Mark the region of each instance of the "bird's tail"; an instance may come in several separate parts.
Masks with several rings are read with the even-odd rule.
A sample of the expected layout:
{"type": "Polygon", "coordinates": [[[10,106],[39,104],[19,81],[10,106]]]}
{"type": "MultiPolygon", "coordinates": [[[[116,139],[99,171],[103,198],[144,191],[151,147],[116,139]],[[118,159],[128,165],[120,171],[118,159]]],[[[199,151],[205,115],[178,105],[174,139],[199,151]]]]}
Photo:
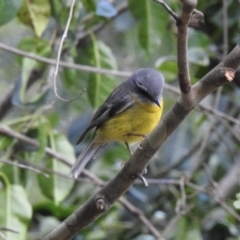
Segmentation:
{"type": "Polygon", "coordinates": [[[84,168],[85,166],[92,157],[101,149],[102,149],[103,146],[94,146],[94,143],[92,142],[78,157],[76,161],[72,167],[70,175],[70,177],[78,178],[78,177],[84,168]]]}

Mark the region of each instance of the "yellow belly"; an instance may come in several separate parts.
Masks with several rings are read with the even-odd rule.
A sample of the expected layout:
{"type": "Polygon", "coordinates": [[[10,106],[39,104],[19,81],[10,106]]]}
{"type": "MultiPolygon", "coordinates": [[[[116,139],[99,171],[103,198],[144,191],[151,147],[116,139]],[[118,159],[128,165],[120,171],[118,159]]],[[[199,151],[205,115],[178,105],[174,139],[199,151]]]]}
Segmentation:
{"type": "Polygon", "coordinates": [[[143,134],[145,135],[151,132],[155,128],[159,121],[161,117],[163,107],[163,103],[161,99],[161,108],[155,104],[150,104],[134,103],[132,107],[115,116],[106,122],[96,131],[95,140],[94,142],[97,144],[101,144],[106,143],[112,141],[121,141],[130,143],[135,142],[142,140],[142,137],[136,136],[128,136],[129,133],[136,134],[143,134]]]}

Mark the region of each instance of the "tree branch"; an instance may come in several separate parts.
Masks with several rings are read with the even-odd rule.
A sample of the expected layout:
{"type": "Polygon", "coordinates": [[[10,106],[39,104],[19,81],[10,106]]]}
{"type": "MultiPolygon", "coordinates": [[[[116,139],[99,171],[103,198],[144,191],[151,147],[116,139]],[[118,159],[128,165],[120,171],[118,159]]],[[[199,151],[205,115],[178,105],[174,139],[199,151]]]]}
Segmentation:
{"type": "Polygon", "coordinates": [[[53,74],[53,84],[54,92],[57,98],[63,101],[68,102],[69,102],[78,98],[79,96],[71,100],[63,99],[63,98],[59,96],[57,89],[57,77],[59,66],[59,65],[61,54],[62,49],[64,41],[67,36],[67,35],[69,28],[72,17],[74,5],[75,5],[75,0],[72,0],[71,3],[69,14],[66,26],[64,30],[63,36],[62,37],[60,41],[59,48],[58,50],[56,63],[55,70],[53,74]]]}
{"type": "Polygon", "coordinates": [[[178,28],[177,43],[177,53],[178,71],[179,83],[182,94],[188,94],[191,90],[191,84],[189,72],[187,53],[188,41],[188,26],[193,10],[196,8],[197,2],[196,0],[193,1],[189,0],[181,0],[182,4],[183,2],[182,11],[179,20],[177,23],[178,28]]]}
{"type": "Polygon", "coordinates": [[[14,166],[28,170],[36,173],[39,174],[43,175],[43,176],[48,178],[49,176],[49,175],[45,173],[38,169],[32,167],[25,164],[15,162],[7,160],[0,158],[0,162],[3,163],[14,166]]]}
{"type": "MultiPolygon", "coordinates": [[[[92,72],[90,73],[108,74],[121,77],[128,77],[132,74],[128,72],[114,70],[108,69],[99,68],[85,65],[75,64],[62,61],[59,61],[59,66],[73,69],[83,71],[92,72]]],[[[57,61],[54,59],[47,58],[42,56],[24,51],[21,50],[13,47],[8,46],[2,43],[0,43],[0,49],[2,49],[12,53],[15,54],[42,62],[53,65],[56,65],[57,61]]]]}
{"type": "MultiPolygon", "coordinates": [[[[240,219],[236,212],[224,203],[222,199],[229,195],[228,187],[222,185],[226,184],[225,183],[223,178],[223,184],[220,180],[218,187],[221,193],[221,197],[217,193],[200,186],[194,184],[188,181],[185,182],[185,185],[194,189],[200,192],[206,193],[210,196],[227,211],[238,219],[240,219]]],[[[129,211],[142,223],[146,226],[149,231],[158,239],[162,239],[160,234],[157,230],[147,218],[143,215],[141,211],[126,200],[122,198],[117,200],[129,211]]],[[[11,137],[37,147],[39,142],[26,136],[0,124],[0,133],[11,137]]],[[[148,179],[149,184],[168,185],[179,185],[179,187],[181,183],[179,180],[171,179],[148,179]]],[[[84,170],[84,174],[91,180],[93,184],[100,186],[104,186],[105,182],[104,182],[92,173],[85,169],[84,170]]],[[[71,165],[66,158],[62,156],[53,150],[49,150],[49,148],[45,148],[45,152],[51,156],[52,156],[69,166],[71,165]]],[[[99,207],[106,206],[104,201],[100,198],[97,203],[99,207]]],[[[231,175],[235,176],[237,181],[237,170],[233,174],[232,170],[230,175],[229,173],[226,177],[227,179],[231,175]]],[[[37,166],[41,171],[45,171],[45,168],[37,166]]],[[[61,177],[68,177],[68,176],[58,173],[61,177]]],[[[62,238],[58,237],[59,240],[64,239],[69,239],[67,238],[62,238]]],[[[47,170],[48,173],[52,173],[53,171],[47,170]]],[[[35,164],[29,164],[33,167],[35,167],[35,164]]],[[[233,170],[239,169],[234,166],[233,170]]],[[[137,179],[136,183],[141,183],[137,179]]],[[[25,166],[27,164],[24,162],[25,166]]]]}
{"type": "Polygon", "coordinates": [[[177,21],[179,21],[179,18],[175,12],[162,0],[152,0],[155,1],[157,3],[161,4],[172,17],[177,21]]]}
{"type": "Polygon", "coordinates": [[[186,105],[182,105],[181,101],[175,104],[169,111],[154,131],[141,143],[142,149],[138,148],[130,159],[114,179],[113,179],[105,186],[87,201],[77,210],[64,221],[55,229],[44,238],[44,240],[59,239],[70,239],[75,236],[78,232],[89,224],[106,211],[113,205],[115,201],[121,197],[133,183],[138,173],[142,173],[146,167],[151,158],[169,136],[180,124],[190,112],[201,100],[218,87],[230,82],[234,76],[234,71],[231,69],[222,67],[231,67],[235,70],[240,64],[240,45],[239,43],[226,58],[225,61],[215,68],[191,88],[195,97],[191,100],[190,108],[186,105]],[[101,204],[99,207],[99,200],[101,204]]]}
{"type": "MultiPolygon", "coordinates": [[[[158,240],[164,240],[161,235],[158,231],[153,225],[144,215],[139,209],[134,206],[124,198],[119,198],[118,201],[134,216],[143,224],[144,224],[151,234],[152,233],[158,240]]],[[[39,147],[39,143],[35,140],[15,131],[8,127],[0,124],[0,133],[28,144],[36,147],[37,148],[39,147]]],[[[68,159],[55,151],[49,147],[45,147],[45,152],[49,155],[57,159],[68,166],[71,167],[72,164],[68,161],[68,159]]],[[[85,169],[84,168],[83,172],[91,181],[99,186],[104,186],[105,182],[104,182],[92,173],[85,169]]],[[[26,164],[16,163],[11,162],[0,159],[0,163],[1,162],[21,167],[24,166],[24,168],[31,170],[37,166],[33,164],[30,164],[32,167],[27,166],[26,164]]],[[[61,173],[52,171],[39,166],[36,167],[39,169],[34,171],[37,173],[43,172],[41,171],[46,171],[49,173],[54,173],[63,177],[70,177],[61,173]]],[[[165,181],[167,180],[159,181],[158,179],[157,184],[176,184],[177,180],[171,180],[165,181]]],[[[100,198],[95,202],[100,209],[105,206],[105,202],[100,198]]],[[[157,182],[154,180],[148,180],[152,183],[157,182]]]]}

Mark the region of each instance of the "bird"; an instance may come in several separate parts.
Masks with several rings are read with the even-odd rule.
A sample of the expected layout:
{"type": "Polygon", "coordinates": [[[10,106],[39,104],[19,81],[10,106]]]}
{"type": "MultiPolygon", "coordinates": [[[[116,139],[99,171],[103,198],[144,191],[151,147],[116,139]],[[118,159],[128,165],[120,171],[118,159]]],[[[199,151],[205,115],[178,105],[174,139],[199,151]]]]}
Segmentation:
{"type": "Polygon", "coordinates": [[[133,73],[129,78],[113,90],[102,105],[98,108],[89,124],[76,143],[77,145],[81,143],[92,129],[95,129],[91,143],[81,152],[71,169],[70,176],[76,179],[80,174],[90,159],[95,159],[109,143],[115,141],[124,142],[130,151],[129,143],[140,142],[156,127],[160,120],[163,109],[163,102],[164,76],[158,71],[151,68],[140,68],[133,73]]]}

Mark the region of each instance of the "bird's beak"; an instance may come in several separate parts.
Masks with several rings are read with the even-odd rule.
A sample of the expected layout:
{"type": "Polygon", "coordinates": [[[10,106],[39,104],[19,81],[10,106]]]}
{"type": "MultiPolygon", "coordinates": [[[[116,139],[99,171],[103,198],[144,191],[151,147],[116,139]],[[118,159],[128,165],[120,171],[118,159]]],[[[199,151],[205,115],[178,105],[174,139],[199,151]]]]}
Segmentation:
{"type": "Polygon", "coordinates": [[[161,105],[159,101],[159,99],[154,99],[153,102],[160,107],[161,107],[161,105]]]}

